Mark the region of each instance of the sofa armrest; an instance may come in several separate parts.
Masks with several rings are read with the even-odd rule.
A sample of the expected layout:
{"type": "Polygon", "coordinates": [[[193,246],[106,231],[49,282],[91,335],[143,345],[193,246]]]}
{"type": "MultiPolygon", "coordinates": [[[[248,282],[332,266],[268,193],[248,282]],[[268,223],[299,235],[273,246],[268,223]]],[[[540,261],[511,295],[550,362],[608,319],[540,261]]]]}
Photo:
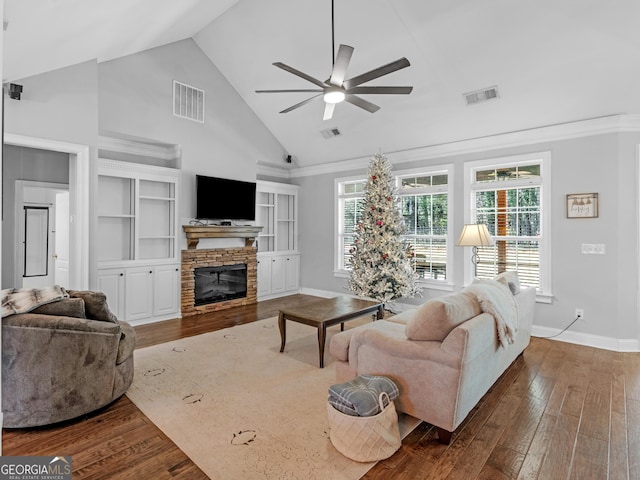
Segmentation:
{"type": "Polygon", "coordinates": [[[518,329],[523,329],[529,332],[531,331],[534,315],[537,291],[535,287],[528,287],[522,289],[515,297],[518,307],[518,329]]]}
{"type": "Polygon", "coordinates": [[[70,331],[93,332],[107,334],[120,334],[120,325],[115,323],[108,322],[83,318],[28,313],[9,316],[2,319],[2,327],[21,328],[46,329],[65,331],[70,331]]]}
{"type": "Polygon", "coordinates": [[[495,320],[491,314],[483,313],[463,323],[452,330],[442,343],[442,350],[460,359],[461,363],[465,363],[473,359],[486,349],[488,345],[493,345],[497,349],[499,346],[495,325],[495,320]]]}

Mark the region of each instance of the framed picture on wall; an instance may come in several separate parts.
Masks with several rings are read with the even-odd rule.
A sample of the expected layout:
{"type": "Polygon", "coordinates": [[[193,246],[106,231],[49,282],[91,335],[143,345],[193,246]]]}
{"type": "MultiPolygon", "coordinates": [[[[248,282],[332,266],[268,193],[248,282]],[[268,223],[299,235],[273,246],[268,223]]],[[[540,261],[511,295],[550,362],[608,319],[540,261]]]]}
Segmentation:
{"type": "Polygon", "coordinates": [[[598,217],[598,193],[586,193],[582,194],[566,194],[566,204],[567,218],[594,218],[598,217]]]}

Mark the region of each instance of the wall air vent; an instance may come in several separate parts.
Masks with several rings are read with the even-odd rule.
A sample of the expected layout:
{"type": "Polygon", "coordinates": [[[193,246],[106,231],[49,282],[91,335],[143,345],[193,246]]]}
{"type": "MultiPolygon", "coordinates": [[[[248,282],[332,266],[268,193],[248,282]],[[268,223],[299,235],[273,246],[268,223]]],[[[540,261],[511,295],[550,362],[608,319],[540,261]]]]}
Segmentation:
{"type": "Polygon", "coordinates": [[[173,112],[175,116],[199,122],[204,124],[204,119],[205,91],[186,84],[175,81],[173,83],[173,112]]]}
{"type": "Polygon", "coordinates": [[[326,129],[321,131],[323,138],[328,139],[336,137],[341,135],[341,133],[337,127],[332,128],[326,129]]]}
{"type": "Polygon", "coordinates": [[[466,93],[463,94],[467,105],[471,105],[490,100],[499,98],[497,86],[490,87],[475,91],[466,93]]]}

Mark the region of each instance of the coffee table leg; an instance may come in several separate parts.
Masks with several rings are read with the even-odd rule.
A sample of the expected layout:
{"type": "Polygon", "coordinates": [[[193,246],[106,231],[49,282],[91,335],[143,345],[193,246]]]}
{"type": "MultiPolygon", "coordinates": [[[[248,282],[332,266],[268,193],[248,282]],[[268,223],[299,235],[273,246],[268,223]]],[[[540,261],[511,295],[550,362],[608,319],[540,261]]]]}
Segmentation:
{"type": "Polygon", "coordinates": [[[319,364],[320,368],[324,368],[324,353],[326,334],[326,327],[323,323],[322,325],[318,327],[318,334],[319,356],[319,364]]]}
{"type": "Polygon", "coordinates": [[[283,352],[285,347],[286,339],[286,327],[284,314],[280,311],[278,318],[278,322],[281,338],[281,345],[280,352],[283,352]]]}

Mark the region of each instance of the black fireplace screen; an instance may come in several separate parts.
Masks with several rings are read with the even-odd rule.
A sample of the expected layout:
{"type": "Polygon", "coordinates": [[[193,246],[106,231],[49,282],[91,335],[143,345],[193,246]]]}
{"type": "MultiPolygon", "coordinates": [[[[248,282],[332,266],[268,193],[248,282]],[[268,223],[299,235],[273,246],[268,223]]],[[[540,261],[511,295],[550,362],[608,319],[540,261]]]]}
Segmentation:
{"type": "Polygon", "coordinates": [[[229,300],[246,297],[247,295],[247,264],[230,265],[210,267],[194,268],[195,282],[195,306],[204,305],[229,300]]]}

